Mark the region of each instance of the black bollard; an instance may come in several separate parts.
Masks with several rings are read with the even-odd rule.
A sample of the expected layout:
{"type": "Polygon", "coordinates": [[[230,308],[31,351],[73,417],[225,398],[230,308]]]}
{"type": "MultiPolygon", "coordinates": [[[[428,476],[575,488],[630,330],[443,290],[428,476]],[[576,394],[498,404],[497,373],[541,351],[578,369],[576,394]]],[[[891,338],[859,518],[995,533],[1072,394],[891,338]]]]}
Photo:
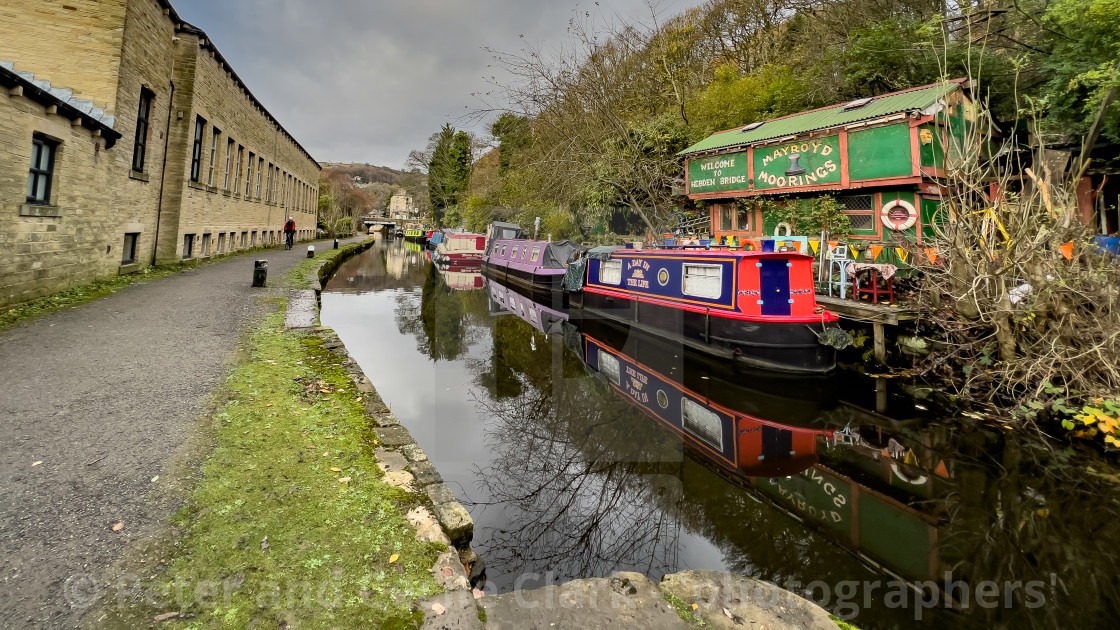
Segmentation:
{"type": "Polygon", "coordinates": [[[253,279],[252,287],[265,287],[267,276],[267,270],[268,260],[256,260],[254,264],[253,279]]]}
{"type": "Polygon", "coordinates": [[[309,246],[308,247],[307,254],[307,258],[314,258],[315,254],[315,249],[313,245],[309,246]]]}
{"type": "Polygon", "coordinates": [[[333,247],[334,249],[338,249],[339,247],[339,242],[337,238],[334,239],[333,247]]]}

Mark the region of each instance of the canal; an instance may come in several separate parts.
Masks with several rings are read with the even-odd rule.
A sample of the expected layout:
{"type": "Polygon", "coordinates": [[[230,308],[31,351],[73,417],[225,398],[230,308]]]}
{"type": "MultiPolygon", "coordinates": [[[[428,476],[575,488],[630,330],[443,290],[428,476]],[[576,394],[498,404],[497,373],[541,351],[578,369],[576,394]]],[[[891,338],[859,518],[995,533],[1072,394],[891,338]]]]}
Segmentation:
{"type": "Polygon", "coordinates": [[[631,569],[652,578],[687,569],[726,570],[769,581],[804,595],[862,628],[923,627],[1117,627],[1120,476],[1111,461],[1088,449],[1049,440],[1033,431],[1010,429],[933,412],[927,389],[842,371],[828,378],[805,379],[737,369],[666,340],[566,311],[559,299],[531,298],[470,271],[439,270],[418,246],[389,238],[344,263],[323,291],[322,323],[335,329],[402,424],[408,428],[475,520],[474,550],[487,561],[487,592],[502,592],[631,569]]]}

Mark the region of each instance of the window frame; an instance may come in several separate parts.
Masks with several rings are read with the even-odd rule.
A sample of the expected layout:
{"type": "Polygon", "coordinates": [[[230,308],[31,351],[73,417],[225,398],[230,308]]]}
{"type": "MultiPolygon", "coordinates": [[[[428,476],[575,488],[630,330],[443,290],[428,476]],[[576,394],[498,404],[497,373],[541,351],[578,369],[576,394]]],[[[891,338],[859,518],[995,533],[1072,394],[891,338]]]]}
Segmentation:
{"type": "Polygon", "coordinates": [[[207,185],[213,187],[215,181],[218,149],[221,132],[216,126],[212,126],[212,140],[208,168],[208,176],[207,185]]]}
{"type": "Polygon", "coordinates": [[[122,248],[122,255],[121,266],[136,264],[136,253],[141,232],[128,232],[124,234],[124,242],[122,248]],[[130,236],[131,238],[131,247],[130,244],[130,236]]]}
{"type": "Polygon", "coordinates": [[[622,260],[606,260],[604,261],[600,261],[599,270],[599,280],[600,284],[607,284],[617,286],[621,286],[622,272],[622,260]],[[609,268],[613,271],[617,269],[618,277],[617,281],[606,280],[604,272],[609,268]]]}
{"type": "Polygon", "coordinates": [[[853,224],[851,235],[854,237],[862,237],[866,238],[879,236],[879,222],[877,217],[878,211],[877,212],[876,194],[875,193],[863,194],[843,195],[836,198],[841,207],[841,211],[848,216],[850,221],[852,217],[869,217],[871,228],[856,228],[853,224]],[[848,209],[846,199],[865,198],[870,199],[869,208],[853,210],[848,209]]]}
{"type": "Polygon", "coordinates": [[[264,158],[258,155],[257,158],[257,166],[255,182],[255,191],[254,198],[259,201],[261,197],[261,185],[262,171],[264,167],[264,158]]]}
{"type": "Polygon", "coordinates": [[[194,257],[193,244],[196,234],[192,233],[184,234],[183,243],[183,249],[182,260],[190,259],[194,257]]]}
{"type": "Polygon", "coordinates": [[[705,444],[722,453],[724,449],[724,438],[723,424],[718,414],[712,410],[686,396],[681,397],[681,426],[686,432],[705,444]],[[696,422],[700,418],[715,421],[716,435],[709,435],[707,429],[714,428],[705,426],[700,422],[696,422]],[[689,423],[689,419],[694,420],[689,423]]]}
{"type": "Polygon", "coordinates": [[[225,167],[223,183],[223,188],[228,191],[230,190],[230,179],[233,149],[235,145],[233,138],[227,136],[227,146],[225,167]]]}
{"type": "Polygon", "coordinates": [[[201,165],[202,140],[204,136],[206,121],[201,115],[196,115],[196,126],[192,151],[192,156],[190,176],[190,180],[199,184],[201,165]]]}
{"type": "Polygon", "coordinates": [[[146,152],[149,136],[151,109],[154,99],[155,93],[142,85],[140,92],[132,164],[132,170],[139,173],[144,172],[146,157],[146,152]]]}
{"type": "Polygon", "coordinates": [[[28,170],[28,185],[31,194],[26,195],[26,204],[41,205],[47,206],[51,205],[51,196],[54,185],[54,170],[57,152],[60,143],[50,139],[43,135],[35,133],[32,138],[32,160],[28,170]],[[44,181],[44,190],[42,198],[33,196],[41,177],[44,181]],[[38,168],[37,163],[41,163],[44,149],[48,152],[46,169],[38,168]]]}
{"type": "MultiPolygon", "coordinates": [[[[702,298],[703,299],[717,300],[722,297],[723,279],[723,265],[713,264],[691,263],[687,263],[682,266],[681,294],[686,296],[702,298]],[[709,295],[696,292],[690,291],[687,284],[690,269],[714,269],[719,272],[716,276],[718,289],[715,295],[709,295]]],[[[712,277],[698,275],[694,277],[712,277]]]]}

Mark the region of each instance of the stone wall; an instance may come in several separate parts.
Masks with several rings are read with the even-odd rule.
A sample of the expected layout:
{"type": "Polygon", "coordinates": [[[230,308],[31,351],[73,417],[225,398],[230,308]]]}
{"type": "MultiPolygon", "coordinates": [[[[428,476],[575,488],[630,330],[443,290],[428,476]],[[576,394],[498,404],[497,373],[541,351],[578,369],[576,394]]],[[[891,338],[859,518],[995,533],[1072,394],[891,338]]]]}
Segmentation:
{"type": "Polygon", "coordinates": [[[121,58],[121,45],[127,0],[69,0],[62,2],[51,0],[4,0],[0,5],[0,60],[14,62],[17,70],[34,72],[37,78],[74,90],[76,98],[90,100],[111,114],[116,113],[117,73],[121,58]]]}
{"type": "Polygon", "coordinates": [[[114,207],[109,165],[120,144],[108,151],[102,138],[94,137],[92,131],[56,114],[49,114],[43,105],[0,88],[0,181],[0,306],[36,298],[97,277],[115,273],[120,263],[120,252],[115,236],[119,222],[114,207]],[[60,144],[56,153],[49,207],[25,207],[33,133],[39,133],[60,144]],[[59,216],[21,216],[28,211],[45,211],[59,216]]]}

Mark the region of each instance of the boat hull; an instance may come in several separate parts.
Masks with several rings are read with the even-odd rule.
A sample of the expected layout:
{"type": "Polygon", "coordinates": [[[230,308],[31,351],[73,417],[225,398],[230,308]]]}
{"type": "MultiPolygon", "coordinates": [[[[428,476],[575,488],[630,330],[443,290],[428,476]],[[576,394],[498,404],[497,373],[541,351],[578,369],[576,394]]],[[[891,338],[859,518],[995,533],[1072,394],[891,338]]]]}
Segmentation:
{"type": "Polygon", "coordinates": [[[736,360],[755,367],[792,373],[811,374],[826,374],[836,367],[836,350],[820,343],[817,337],[818,329],[827,324],[802,322],[764,321],[726,317],[717,314],[684,310],[636,299],[585,290],[570,304],[590,314],[646,331],[674,338],[691,347],[711,354],[736,360]]]}
{"type": "Polygon", "coordinates": [[[563,274],[540,274],[483,261],[481,267],[484,275],[508,286],[513,286],[534,296],[551,300],[555,296],[561,299],[564,309],[568,304],[568,294],[562,290],[562,284],[563,274]]]}

